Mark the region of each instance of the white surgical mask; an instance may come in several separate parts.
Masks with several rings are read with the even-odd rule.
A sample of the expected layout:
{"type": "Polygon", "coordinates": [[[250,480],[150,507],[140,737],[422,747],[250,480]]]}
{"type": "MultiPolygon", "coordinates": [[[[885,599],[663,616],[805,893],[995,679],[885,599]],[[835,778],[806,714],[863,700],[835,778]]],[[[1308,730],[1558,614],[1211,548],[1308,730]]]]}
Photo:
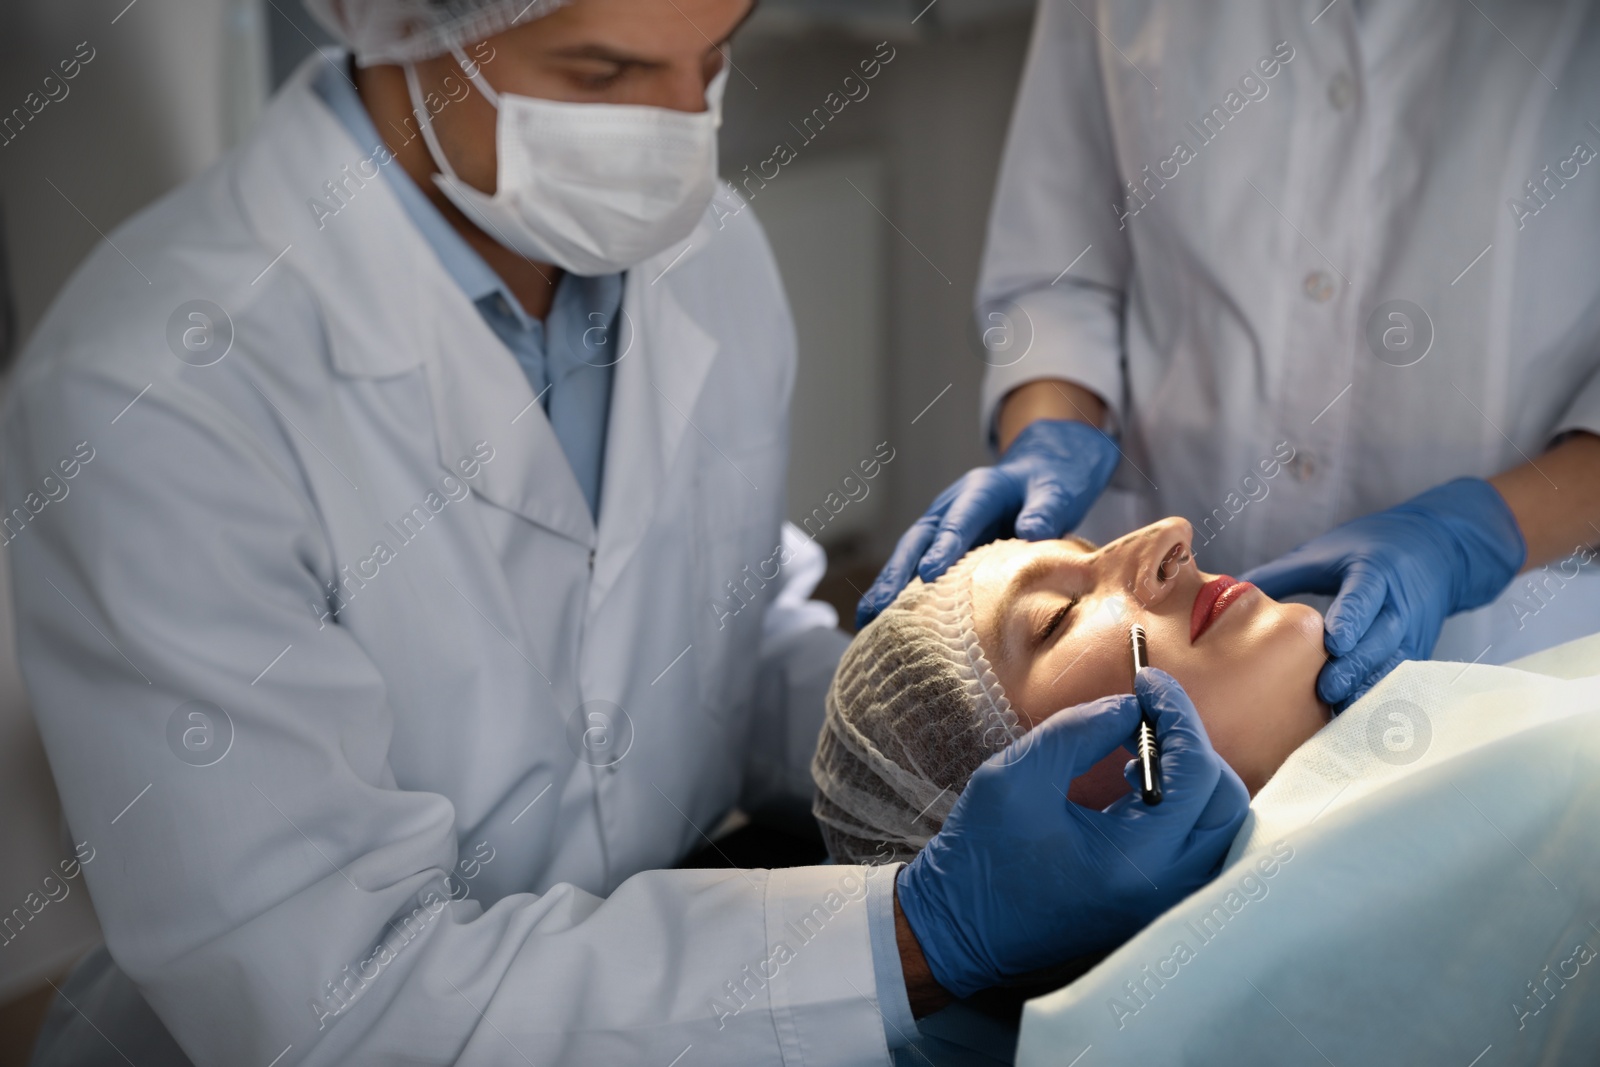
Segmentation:
{"type": "Polygon", "coordinates": [[[412,65],[404,67],[409,92],[427,146],[441,173],[433,177],[440,191],[476,225],[511,250],[586,277],[614,273],[635,265],[687,237],[702,216],[714,193],[717,170],[717,134],[727,67],[706,88],[706,112],[692,113],[648,106],[561,102],[497,92],[483,77],[476,64],[458,49],[452,52],[475,87],[497,110],[497,183],[492,197],[460,180],[439,146],[412,65]]]}

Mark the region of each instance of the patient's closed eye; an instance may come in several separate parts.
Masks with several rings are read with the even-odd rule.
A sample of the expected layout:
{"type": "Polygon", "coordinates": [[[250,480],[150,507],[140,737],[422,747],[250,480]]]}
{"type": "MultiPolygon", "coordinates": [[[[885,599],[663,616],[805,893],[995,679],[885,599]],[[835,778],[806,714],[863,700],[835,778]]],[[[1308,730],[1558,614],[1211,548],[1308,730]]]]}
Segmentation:
{"type": "Polygon", "coordinates": [[[1051,613],[1036,635],[1036,643],[1041,644],[1057,632],[1070,613],[1077,605],[1081,598],[1075,594],[1069,601],[1051,613]]]}

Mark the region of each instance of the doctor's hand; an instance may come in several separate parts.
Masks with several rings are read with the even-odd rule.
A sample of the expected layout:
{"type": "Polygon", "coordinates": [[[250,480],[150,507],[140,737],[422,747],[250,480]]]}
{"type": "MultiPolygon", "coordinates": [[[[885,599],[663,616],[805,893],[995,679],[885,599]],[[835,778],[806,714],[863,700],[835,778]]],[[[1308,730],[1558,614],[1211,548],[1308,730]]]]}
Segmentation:
{"type": "Polygon", "coordinates": [[[1461,478],[1430,490],[1395,507],[1347,522],[1243,576],[1274,599],[1298,593],[1337,594],[1325,617],[1325,646],[1331,658],[1320,673],[1316,689],[1321,700],[1340,710],[1364,694],[1402,660],[1430,657],[1446,616],[1479,607],[1494,599],[1520,570],[1527,556],[1526,544],[1510,508],[1492,484],[1478,478],[1461,478]]]}
{"type": "MultiPolygon", "coordinates": [[[[1216,754],[1192,703],[1177,682],[1167,673],[1146,667],[1136,678],[1136,695],[1113,696],[1061,711],[982,764],[969,780],[939,832],[897,878],[897,900],[936,982],[960,998],[1014,976],[1118,945],[1213,876],[1246,813],[1249,795],[1238,776],[1216,754]],[[1121,745],[1132,745],[1141,703],[1154,718],[1161,751],[1163,802],[1146,806],[1136,790],[1099,812],[1071,803],[1065,795],[1071,781],[1121,745]]],[[[1130,784],[1137,781],[1138,761],[1127,764],[1130,784]]]]}
{"type": "Polygon", "coordinates": [[[888,563],[857,606],[858,628],[874,619],[916,575],[929,582],[937,578],[974,546],[1011,533],[1030,541],[1059,537],[1079,524],[1112,475],[1120,455],[1112,438],[1088,423],[1063,419],[1039,419],[1020,432],[994,466],[973,469],[944,490],[927,511],[901,538],[888,563]]]}

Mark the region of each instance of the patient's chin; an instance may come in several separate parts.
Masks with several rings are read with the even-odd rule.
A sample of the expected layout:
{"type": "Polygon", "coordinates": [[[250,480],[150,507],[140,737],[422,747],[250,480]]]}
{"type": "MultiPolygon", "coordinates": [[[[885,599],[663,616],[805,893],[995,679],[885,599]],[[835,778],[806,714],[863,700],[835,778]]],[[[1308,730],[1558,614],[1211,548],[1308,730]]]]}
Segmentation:
{"type": "Polygon", "coordinates": [[[1095,810],[1101,810],[1131,791],[1123,773],[1127,762],[1134,757],[1126,748],[1118,748],[1070,783],[1067,794],[1068,801],[1095,810]]]}

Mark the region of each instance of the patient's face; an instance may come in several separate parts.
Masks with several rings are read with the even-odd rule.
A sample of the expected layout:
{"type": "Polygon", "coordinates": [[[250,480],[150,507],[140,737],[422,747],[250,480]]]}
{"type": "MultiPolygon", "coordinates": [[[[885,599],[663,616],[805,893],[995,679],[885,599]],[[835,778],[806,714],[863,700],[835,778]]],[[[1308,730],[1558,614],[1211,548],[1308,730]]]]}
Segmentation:
{"type": "MultiPolygon", "coordinates": [[[[987,548],[972,577],[978,637],[1019,717],[1030,727],[1062,709],[1104,696],[1133,691],[1129,629],[1137,621],[1147,632],[1150,664],[1173,675],[1193,700],[1215,748],[1254,794],[1296,748],[1328,721],[1328,709],[1317,700],[1313,684],[1325,659],[1321,615],[1308,606],[1275,602],[1255,588],[1198,570],[1191,549],[1193,530],[1186,520],[1171,517],[1098,548],[1078,539],[1001,543],[987,548]]],[[[1075,801],[1098,809],[1129,790],[1121,771],[1132,754],[1120,749],[1073,783],[1068,795],[1075,801]]]]}

